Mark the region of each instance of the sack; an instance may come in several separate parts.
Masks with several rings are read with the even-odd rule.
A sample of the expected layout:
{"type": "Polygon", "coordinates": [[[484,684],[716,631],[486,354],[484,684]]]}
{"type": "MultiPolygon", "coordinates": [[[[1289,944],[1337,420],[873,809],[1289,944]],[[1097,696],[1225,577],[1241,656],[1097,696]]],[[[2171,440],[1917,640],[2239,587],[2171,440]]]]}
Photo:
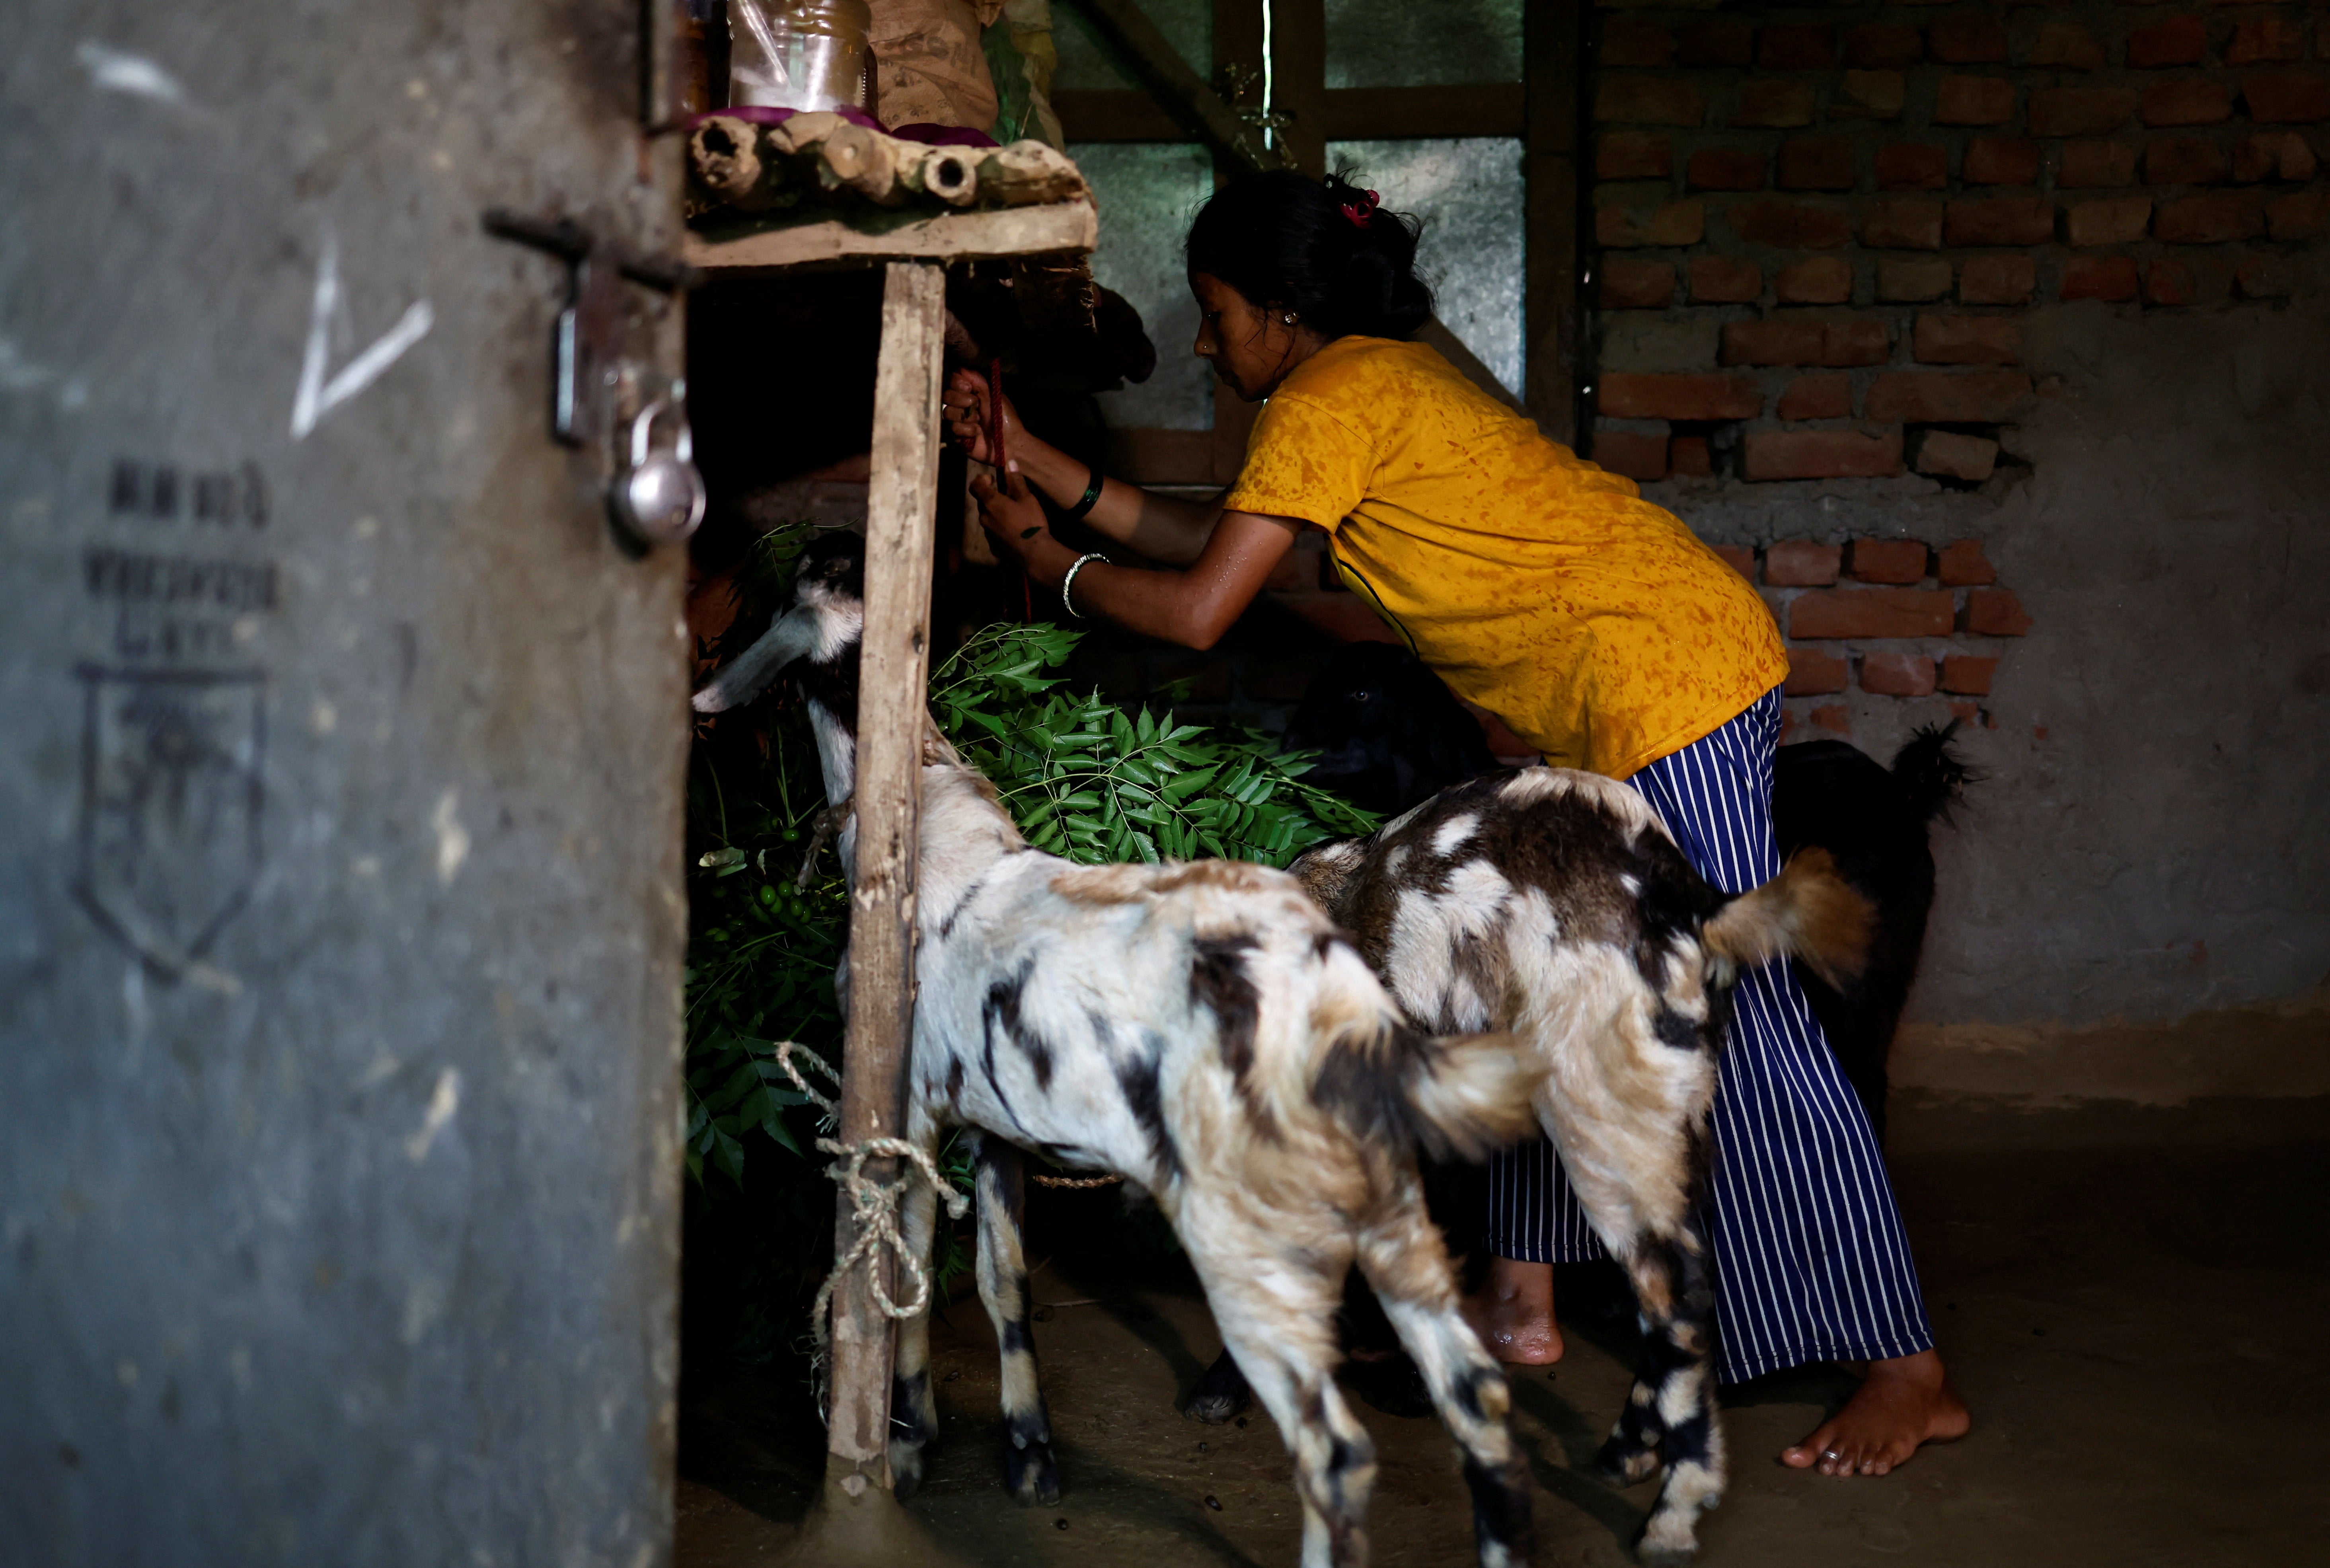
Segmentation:
{"type": "Polygon", "coordinates": [[[886,127],[920,123],[964,127],[985,132],[997,119],[998,99],[980,41],[983,24],[1001,13],[1003,0],[981,0],[976,7],[968,0],[873,0],[872,47],[877,68],[876,113],[886,127]]]}

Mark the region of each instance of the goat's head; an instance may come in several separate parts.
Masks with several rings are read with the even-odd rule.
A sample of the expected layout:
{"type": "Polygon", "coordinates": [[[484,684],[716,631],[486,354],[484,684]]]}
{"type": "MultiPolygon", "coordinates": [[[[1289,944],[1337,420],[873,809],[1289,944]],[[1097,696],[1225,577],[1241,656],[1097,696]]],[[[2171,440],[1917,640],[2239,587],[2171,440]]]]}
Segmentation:
{"type": "Polygon", "coordinates": [[[762,694],[785,666],[802,657],[827,668],[854,664],[863,628],[864,542],[853,534],[836,532],[817,536],[803,552],[797,567],[792,603],[757,640],[692,698],[693,706],[700,713],[717,713],[739,706],[762,694]]]}

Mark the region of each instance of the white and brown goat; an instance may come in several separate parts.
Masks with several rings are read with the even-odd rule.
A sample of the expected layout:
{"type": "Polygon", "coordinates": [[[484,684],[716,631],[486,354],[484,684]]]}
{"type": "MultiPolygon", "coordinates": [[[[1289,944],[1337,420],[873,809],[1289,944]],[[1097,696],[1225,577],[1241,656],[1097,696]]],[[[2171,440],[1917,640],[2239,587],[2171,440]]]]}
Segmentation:
{"type": "Polygon", "coordinates": [[[1790,955],[1832,978],[1859,966],[1869,906],[1836,876],[1824,850],[1807,850],[1766,884],[1738,897],[1717,892],[1690,865],[1646,801],[1629,786],[1579,770],[1533,768],[1456,784],[1365,839],[1320,847],[1295,863],[1294,874],[1352,939],[1420,1030],[1507,1033],[1542,1076],[1536,1107],[1596,1233],[1630,1275],[1644,1337],[1634,1389],[1598,1462],[1626,1485],[1667,1469],[1640,1548],[1647,1560],[1679,1561],[1695,1552],[1697,1515],[1719,1500],[1725,1480],[1724,1448],[1715,1404],[1715,1260],[1704,1213],[1718,1059],[1738,970],[1790,955]]]}
{"type": "MultiPolygon", "coordinates": [[[[1410,1027],[1360,955],[1288,874],[1234,862],[1080,867],[1029,848],[982,778],[933,732],[925,746],[917,877],[918,989],[910,1064],[908,1138],[932,1148],[949,1125],[977,1130],[978,1286],[1000,1342],[1009,1488],[1021,1502],[1052,1502],[1059,1486],[1036,1367],[1018,1215],[1019,1150],[1035,1150],[1065,1166],[1115,1171],[1152,1196],[1184,1243],[1221,1333],[1294,1454],[1308,1568],[1364,1563],[1373,1445],[1336,1388],[1334,1313],[1354,1263],[1374,1288],[1464,1456],[1481,1563],[1514,1564],[1529,1555],[1530,1485],[1507,1429],[1508,1392],[1501,1370],[1463,1322],[1442,1238],[1426,1216],[1416,1148],[1473,1159],[1530,1131],[1539,1070],[1506,1039],[1427,1037],[1410,1027]]],[[[847,671],[854,668],[860,600],[856,542],[838,535],[812,544],[798,575],[794,606],[768,634],[776,655],[807,655],[806,688],[833,799],[847,798],[853,775],[847,671]]],[[[901,1325],[890,1461],[901,1492],[914,1486],[935,1422],[924,1317],[901,1325]]],[[[714,712],[750,696],[784,660],[750,657],[697,696],[698,709],[714,712]]],[[[905,1245],[926,1260],[933,1235],[934,1195],[920,1185],[905,1204],[905,1245]]]]}

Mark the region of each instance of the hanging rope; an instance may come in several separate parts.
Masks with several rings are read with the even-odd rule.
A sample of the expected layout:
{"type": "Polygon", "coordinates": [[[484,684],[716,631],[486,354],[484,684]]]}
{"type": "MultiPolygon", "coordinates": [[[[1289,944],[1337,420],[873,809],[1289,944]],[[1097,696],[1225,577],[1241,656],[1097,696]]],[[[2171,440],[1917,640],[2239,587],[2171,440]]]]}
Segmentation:
{"type": "MultiPolygon", "coordinates": [[[[915,1169],[944,1200],[951,1216],[959,1220],[969,1211],[970,1199],[942,1178],[927,1151],[904,1139],[876,1137],[850,1146],[830,1138],[818,1138],[815,1148],[836,1157],[825,1173],[848,1195],[854,1214],[854,1242],[838,1258],[819,1291],[812,1308],[812,1334],[820,1355],[829,1345],[829,1310],[835,1287],[845,1273],[863,1261],[872,1262],[886,1245],[912,1287],[908,1300],[897,1302],[885,1289],[876,1269],[869,1271],[868,1283],[875,1306],[892,1320],[916,1317],[930,1305],[931,1283],[920,1261],[910,1255],[898,1232],[898,1209],[915,1169]],[[867,1176],[863,1168],[867,1160],[885,1157],[904,1160],[912,1167],[905,1179],[885,1183],[867,1176]]],[[[838,1073],[794,1041],[778,1044],[776,1060],[800,1094],[838,1119],[837,1101],[810,1086],[793,1063],[792,1054],[800,1051],[814,1067],[838,1084],[838,1073]]]]}

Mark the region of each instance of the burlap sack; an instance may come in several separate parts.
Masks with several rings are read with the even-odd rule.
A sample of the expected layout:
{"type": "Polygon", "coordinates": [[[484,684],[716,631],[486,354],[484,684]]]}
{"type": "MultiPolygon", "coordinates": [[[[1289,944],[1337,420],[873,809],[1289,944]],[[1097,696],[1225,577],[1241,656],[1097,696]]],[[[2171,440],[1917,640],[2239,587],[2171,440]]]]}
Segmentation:
{"type": "Polygon", "coordinates": [[[987,131],[997,118],[998,100],[981,43],[981,29],[1003,11],[1001,0],[871,0],[874,18],[870,42],[877,63],[877,116],[886,127],[929,122],[987,131]]]}

